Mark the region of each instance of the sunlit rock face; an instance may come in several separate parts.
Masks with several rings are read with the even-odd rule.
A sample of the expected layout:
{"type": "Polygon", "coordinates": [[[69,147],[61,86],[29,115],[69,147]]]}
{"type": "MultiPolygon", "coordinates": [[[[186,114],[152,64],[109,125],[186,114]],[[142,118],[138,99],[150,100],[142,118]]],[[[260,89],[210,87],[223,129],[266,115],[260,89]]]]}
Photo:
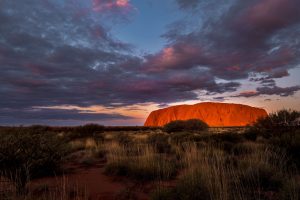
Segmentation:
{"type": "Polygon", "coordinates": [[[193,105],[182,105],[174,106],[158,110],[151,112],[146,121],[144,126],[163,126],[168,123],[175,120],[199,119],[207,123],[211,127],[241,126],[244,126],[252,124],[259,118],[267,116],[267,112],[263,109],[240,104],[216,103],[201,103],[193,105]]]}

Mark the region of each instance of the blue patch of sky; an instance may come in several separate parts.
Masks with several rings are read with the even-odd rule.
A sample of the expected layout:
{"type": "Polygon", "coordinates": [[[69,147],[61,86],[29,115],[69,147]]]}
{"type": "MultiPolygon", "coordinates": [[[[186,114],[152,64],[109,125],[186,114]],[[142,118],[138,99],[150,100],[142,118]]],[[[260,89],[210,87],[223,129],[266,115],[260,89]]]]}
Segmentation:
{"type": "Polygon", "coordinates": [[[112,34],[122,41],[132,44],[142,53],[154,53],[159,51],[165,46],[167,42],[161,35],[165,33],[168,25],[181,18],[185,15],[183,12],[179,10],[174,0],[163,0],[165,1],[157,0],[142,0],[132,0],[131,3],[135,8],[134,15],[127,23],[118,23],[113,26],[111,30],[112,34]]]}
{"type": "Polygon", "coordinates": [[[296,86],[294,85],[300,86],[300,65],[298,65],[298,66],[294,68],[289,70],[289,74],[290,74],[289,76],[278,79],[275,79],[276,82],[278,86],[283,87],[289,87],[296,86]]]}

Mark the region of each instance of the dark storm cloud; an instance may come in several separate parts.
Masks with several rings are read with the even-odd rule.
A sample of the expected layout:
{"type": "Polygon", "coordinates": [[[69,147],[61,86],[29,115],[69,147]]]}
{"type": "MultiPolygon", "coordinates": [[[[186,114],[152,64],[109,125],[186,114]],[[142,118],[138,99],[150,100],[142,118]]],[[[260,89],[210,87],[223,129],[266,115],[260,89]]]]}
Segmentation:
{"type": "Polygon", "coordinates": [[[32,109],[19,111],[12,109],[1,109],[1,117],[9,117],[13,115],[11,114],[15,114],[15,119],[18,120],[30,119],[51,120],[80,120],[95,121],[99,120],[116,119],[130,119],[130,117],[120,115],[116,114],[91,113],[87,113],[81,112],[77,110],[73,110],[53,109],[41,109],[36,108],[32,109]]]}
{"type": "Polygon", "coordinates": [[[237,95],[231,97],[253,97],[261,95],[278,95],[282,97],[285,97],[293,95],[298,91],[300,90],[300,86],[284,87],[273,86],[269,87],[265,86],[263,87],[259,87],[255,90],[257,91],[251,91],[243,92],[237,95]]]}
{"type": "Polygon", "coordinates": [[[170,45],[177,49],[178,44],[193,45],[194,48],[200,50],[195,56],[192,52],[188,52],[189,61],[178,65],[171,64],[164,68],[191,68],[201,66],[206,66],[214,76],[224,79],[231,80],[244,78],[248,77],[250,73],[266,73],[270,79],[288,76],[288,70],[299,64],[300,47],[300,43],[296,35],[300,35],[300,1],[296,0],[247,0],[243,1],[233,0],[229,0],[222,2],[214,0],[207,1],[205,0],[192,1],[184,0],[177,0],[179,6],[189,11],[194,11],[192,17],[198,21],[198,26],[193,25],[189,28],[184,27],[188,32],[182,34],[181,23],[173,25],[170,31],[163,35],[170,41],[170,45]],[[195,17],[195,15],[201,17],[202,21],[195,17]],[[175,34],[174,30],[179,30],[175,34]],[[214,11],[214,15],[210,14],[214,11]]]}
{"type": "Polygon", "coordinates": [[[299,64],[299,42],[297,38],[300,32],[300,4],[298,0],[264,0],[246,1],[227,0],[222,3],[216,0],[206,1],[196,1],[178,0],[178,5],[186,11],[193,10],[192,16],[195,21],[181,28],[184,21],[174,23],[164,36],[170,43],[160,52],[137,57],[134,47],[116,39],[110,32],[107,24],[109,20],[115,22],[124,17],[132,7],[128,1],[92,0],[87,1],[47,0],[1,0],[0,5],[0,65],[1,69],[0,84],[0,93],[1,123],[5,123],[5,119],[15,122],[25,120],[29,123],[39,119],[46,121],[57,119],[84,120],[124,119],[124,116],[100,114],[84,114],[73,110],[69,111],[42,109],[37,112],[34,108],[38,106],[42,107],[68,105],[83,106],[101,105],[107,107],[114,107],[151,102],[163,105],[174,102],[199,99],[199,92],[209,95],[236,91],[240,85],[239,80],[248,78],[250,74],[264,74],[250,79],[261,84],[254,93],[249,93],[248,96],[271,95],[289,96],[300,90],[298,86],[283,88],[276,86],[274,79],[288,76],[288,70],[299,64]],[[20,113],[20,118],[13,119],[16,113],[20,113]],[[215,81],[222,78],[228,81],[215,81]]]}
{"type": "Polygon", "coordinates": [[[290,96],[294,94],[296,92],[300,90],[300,86],[286,87],[284,88],[275,86],[273,87],[261,87],[257,88],[258,93],[268,95],[279,95],[284,97],[286,96],[290,96]]]}
{"type": "Polygon", "coordinates": [[[1,112],[0,119],[0,124],[5,125],[15,125],[22,124],[26,125],[33,124],[38,124],[61,125],[74,125],[81,124],[83,120],[85,122],[90,122],[99,123],[103,121],[110,120],[122,120],[131,119],[131,117],[124,116],[116,114],[91,113],[83,113],[76,110],[49,109],[38,109],[25,109],[21,110],[15,109],[1,109],[0,112],[1,112]]]}
{"type": "MultiPolygon", "coordinates": [[[[75,111],[41,109],[37,111],[33,108],[38,106],[43,107],[66,105],[86,106],[99,105],[110,107],[115,107],[150,102],[161,104],[187,100],[198,99],[197,91],[205,90],[208,94],[217,93],[223,93],[227,91],[235,91],[239,84],[235,82],[227,83],[216,83],[215,76],[204,68],[178,69],[163,70],[159,73],[153,69],[160,66],[164,68],[164,60],[160,60],[160,54],[142,57],[134,55],[134,48],[130,45],[119,41],[111,35],[107,26],[107,12],[112,12],[114,18],[123,18],[124,13],[121,9],[128,9],[129,4],[115,4],[109,7],[109,1],[102,1],[106,4],[101,6],[101,1],[68,1],[58,0],[54,1],[40,0],[2,0],[0,4],[0,65],[1,69],[0,84],[0,106],[1,110],[0,114],[1,122],[25,123],[52,123],[51,120],[80,120],[85,121],[111,119],[124,119],[124,116],[100,114],[85,114],[75,111]],[[100,8],[105,10],[106,16],[103,17],[100,8]],[[19,117],[15,118],[18,112],[19,117]]],[[[191,46],[177,45],[174,51],[178,57],[173,66],[184,65],[188,62],[191,65],[197,64],[198,60],[194,58],[199,51],[191,46]]]]}

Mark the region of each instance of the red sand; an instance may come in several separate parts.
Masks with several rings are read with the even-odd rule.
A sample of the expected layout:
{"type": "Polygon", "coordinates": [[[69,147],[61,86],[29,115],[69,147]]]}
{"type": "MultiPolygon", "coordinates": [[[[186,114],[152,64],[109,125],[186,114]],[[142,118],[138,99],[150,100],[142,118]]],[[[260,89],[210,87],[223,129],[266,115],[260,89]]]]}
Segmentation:
{"type": "Polygon", "coordinates": [[[62,188],[65,184],[67,188],[76,189],[76,188],[80,191],[86,191],[90,200],[114,200],[118,199],[117,195],[121,192],[129,188],[133,191],[136,196],[138,200],[145,200],[149,199],[148,194],[151,190],[152,184],[145,184],[144,186],[136,183],[123,177],[116,177],[106,176],[104,173],[103,163],[99,163],[88,168],[77,165],[72,166],[72,173],[61,176],[44,178],[32,181],[29,187],[33,190],[41,186],[46,185],[51,188],[62,188]]]}

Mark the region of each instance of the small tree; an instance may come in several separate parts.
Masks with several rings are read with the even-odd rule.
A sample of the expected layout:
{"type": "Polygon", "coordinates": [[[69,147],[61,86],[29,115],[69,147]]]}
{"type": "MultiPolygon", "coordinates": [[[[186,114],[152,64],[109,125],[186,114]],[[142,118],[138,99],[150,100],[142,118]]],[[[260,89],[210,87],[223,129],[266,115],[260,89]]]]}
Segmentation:
{"type": "Polygon", "coordinates": [[[178,120],[172,121],[165,125],[164,127],[164,131],[169,133],[173,132],[190,131],[199,131],[206,130],[208,127],[208,125],[204,122],[198,119],[190,119],[188,120],[178,120]]]}
{"type": "Polygon", "coordinates": [[[260,119],[254,124],[250,133],[255,134],[259,134],[268,139],[270,144],[277,148],[283,149],[291,158],[290,160],[294,163],[299,167],[300,165],[300,128],[298,122],[300,116],[300,112],[296,111],[288,110],[281,110],[277,112],[272,114],[271,114],[265,118],[260,119]]]}
{"type": "Polygon", "coordinates": [[[257,130],[258,132],[262,132],[267,134],[271,134],[271,135],[280,133],[289,132],[294,130],[298,128],[297,120],[299,120],[300,114],[300,112],[296,111],[288,110],[280,110],[280,111],[273,113],[268,116],[264,118],[260,118],[254,125],[253,128],[257,130]]]}

